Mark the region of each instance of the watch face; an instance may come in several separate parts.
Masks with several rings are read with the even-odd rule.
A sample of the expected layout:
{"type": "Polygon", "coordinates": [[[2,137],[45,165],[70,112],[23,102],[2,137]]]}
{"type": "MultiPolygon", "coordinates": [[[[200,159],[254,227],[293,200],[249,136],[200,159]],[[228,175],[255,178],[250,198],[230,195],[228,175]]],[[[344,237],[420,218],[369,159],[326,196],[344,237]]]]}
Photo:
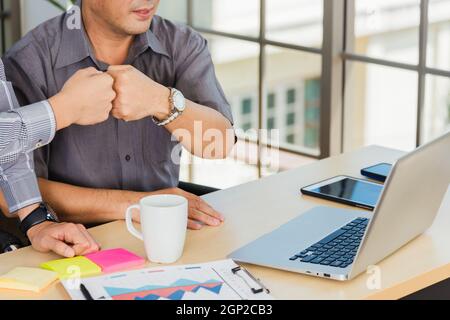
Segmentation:
{"type": "Polygon", "coordinates": [[[184,96],[178,91],[177,90],[173,96],[173,100],[175,108],[179,111],[182,112],[184,111],[186,107],[185,100],[184,96]]]}

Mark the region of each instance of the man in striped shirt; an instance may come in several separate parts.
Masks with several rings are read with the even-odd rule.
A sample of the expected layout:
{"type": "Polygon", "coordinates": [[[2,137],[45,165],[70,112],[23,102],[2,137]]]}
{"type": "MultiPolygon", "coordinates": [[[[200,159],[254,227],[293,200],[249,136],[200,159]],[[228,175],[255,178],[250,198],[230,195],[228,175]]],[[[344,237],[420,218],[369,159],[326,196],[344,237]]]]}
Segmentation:
{"type": "Polygon", "coordinates": [[[33,163],[33,151],[51,142],[56,132],[73,124],[82,125],[92,125],[105,121],[108,117],[112,107],[112,102],[116,95],[113,89],[113,78],[106,73],[100,72],[93,68],[83,69],[74,74],[66,83],[60,92],[46,101],[42,101],[28,106],[20,107],[18,103],[10,82],[6,81],[3,64],[0,59],[0,188],[3,194],[0,194],[0,205],[4,214],[13,217],[19,217],[23,224],[26,219],[28,223],[24,231],[35,249],[42,252],[53,251],[62,256],[69,257],[85,254],[99,250],[99,246],[83,226],[69,223],[59,223],[58,221],[33,219],[33,215],[39,208],[43,207],[33,163]]]}

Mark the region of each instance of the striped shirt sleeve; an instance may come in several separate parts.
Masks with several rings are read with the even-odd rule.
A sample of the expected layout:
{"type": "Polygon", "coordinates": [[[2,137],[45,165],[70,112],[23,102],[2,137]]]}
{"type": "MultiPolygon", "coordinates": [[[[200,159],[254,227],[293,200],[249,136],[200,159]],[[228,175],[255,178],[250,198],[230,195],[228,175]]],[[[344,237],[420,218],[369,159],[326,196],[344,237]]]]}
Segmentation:
{"type": "Polygon", "coordinates": [[[56,130],[56,122],[53,111],[48,101],[44,101],[20,108],[15,95],[11,83],[6,81],[3,66],[0,59],[0,188],[8,205],[10,213],[13,213],[28,206],[42,201],[34,168],[33,155],[34,150],[47,144],[53,140],[56,130]]]}

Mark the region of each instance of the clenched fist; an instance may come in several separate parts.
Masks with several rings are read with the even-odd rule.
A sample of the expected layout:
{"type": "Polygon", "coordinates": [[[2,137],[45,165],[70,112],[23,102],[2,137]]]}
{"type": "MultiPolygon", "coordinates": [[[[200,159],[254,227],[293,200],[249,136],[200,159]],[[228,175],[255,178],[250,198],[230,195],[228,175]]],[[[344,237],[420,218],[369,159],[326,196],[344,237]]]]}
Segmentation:
{"type": "Polygon", "coordinates": [[[170,113],[170,104],[169,102],[170,90],[154,81],[138,70],[131,66],[110,66],[107,72],[114,78],[114,84],[113,86],[117,96],[113,103],[112,114],[115,118],[127,121],[134,121],[153,116],[160,120],[166,119],[170,113]]]}
{"type": "Polygon", "coordinates": [[[72,124],[85,125],[92,125],[106,121],[108,118],[112,108],[112,101],[116,98],[116,94],[113,88],[114,79],[107,73],[101,72],[92,67],[85,69],[79,70],[66,82],[60,93],[49,99],[49,101],[54,111],[57,122],[58,129],[66,127],[72,124]]]}

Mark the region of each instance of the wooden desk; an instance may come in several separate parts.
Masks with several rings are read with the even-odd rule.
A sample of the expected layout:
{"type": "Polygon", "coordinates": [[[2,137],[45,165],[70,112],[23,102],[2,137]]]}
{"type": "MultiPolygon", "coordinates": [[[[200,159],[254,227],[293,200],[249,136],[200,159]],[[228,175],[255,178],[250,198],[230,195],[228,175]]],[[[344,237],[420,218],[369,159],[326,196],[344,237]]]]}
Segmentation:
{"type": "MultiPolygon", "coordinates": [[[[333,203],[303,196],[299,192],[301,187],[330,177],[342,174],[360,177],[359,169],[381,162],[391,162],[401,156],[403,152],[374,146],[328,159],[257,181],[208,195],[204,198],[226,215],[227,222],[220,228],[209,228],[199,231],[188,233],[184,256],[177,264],[199,263],[214,260],[223,259],[232,251],[281,225],[307,210],[319,205],[333,206],[333,203]]],[[[247,265],[247,267],[271,289],[275,299],[396,299],[450,277],[450,191],[434,225],[424,234],[377,265],[381,268],[381,289],[369,289],[366,284],[370,274],[364,274],[349,282],[338,282],[260,267],[247,265]]],[[[140,241],[129,235],[122,220],[92,229],[91,232],[104,248],[123,247],[145,257],[143,245],[140,241]]],[[[16,252],[0,256],[0,275],[17,266],[37,267],[41,262],[56,258],[54,254],[40,254],[28,247],[16,252]]],[[[69,299],[61,284],[56,284],[40,295],[0,290],[0,299],[69,299]]]]}

